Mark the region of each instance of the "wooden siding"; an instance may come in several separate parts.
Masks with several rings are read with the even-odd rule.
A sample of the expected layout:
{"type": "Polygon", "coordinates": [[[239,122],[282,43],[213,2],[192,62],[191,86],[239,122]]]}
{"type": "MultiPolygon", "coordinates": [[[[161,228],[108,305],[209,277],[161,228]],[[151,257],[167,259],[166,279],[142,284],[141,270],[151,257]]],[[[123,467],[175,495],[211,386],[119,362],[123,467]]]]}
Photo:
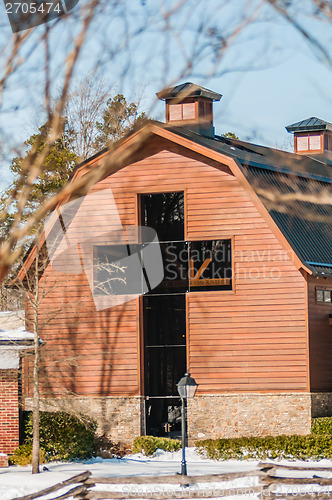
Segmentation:
{"type": "Polygon", "coordinates": [[[332,327],[329,323],[329,314],[332,313],[332,304],[316,303],[316,287],[321,288],[332,288],[332,279],[316,278],[311,277],[308,282],[309,339],[310,355],[310,378],[312,391],[327,391],[332,392],[332,327]]]}
{"type": "MultiPolygon", "coordinates": [[[[160,138],[155,138],[140,154],[140,159],[98,183],[92,191],[108,188],[112,188],[123,225],[138,224],[137,205],[138,193],[146,193],[184,190],[186,203],[186,239],[193,240],[232,238],[233,251],[234,287],[233,291],[199,292],[189,293],[187,299],[188,345],[188,367],[199,384],[199,392],[256,391],[308,391],[307,366],[306,294],[305,280],[292,262],[291,255],[287,255],[240,183],[227,168],[216,170],[214,161],[204,160],[199,155],[160,138]]],[[[93,303],[86,275],[55,276],[59,285],[44,299],[41,322],[59,308],[55,318],[43,327],[40,338],[47,341],[44,351],[48,359],[44,369],[48,372],[48,392],[73,392],[84,395],[119,394],[125,395],[140,394],[140,365],[139,298],[122,305],[97,312],[93,303]]],[[[43,279],[55,279],[50,265],[43,279]]],[[[86,219],[87,226],[95,223],[86,219]]]]}

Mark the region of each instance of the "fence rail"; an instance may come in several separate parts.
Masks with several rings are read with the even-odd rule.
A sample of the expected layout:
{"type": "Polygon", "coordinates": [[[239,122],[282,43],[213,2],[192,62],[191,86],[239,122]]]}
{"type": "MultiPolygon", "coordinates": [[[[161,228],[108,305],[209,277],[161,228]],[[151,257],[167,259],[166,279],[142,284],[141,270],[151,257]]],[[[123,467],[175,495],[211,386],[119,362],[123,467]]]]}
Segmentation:
{"type": "Polygon", "coordinates": [[[304,500],[323,499],[332,499],[332,467],[294,466],[285,465],[268,462],[260,462],[257,469],[245,472],[190,476],[173,475],[161,476],[127,476],[103,478],[92,477],[91,472],[87,471],[39,492],[14,499],[15,500],[41,500],[47,496],[47,500],[59,500],[73,498],[77,500],[96,500],[117,499],[178,500],[192,498],[217,498],[229,496],[248,497],[267,499],[300,499],[304,500]],[[246,477],[257,477],[257,484],[252,486],[228,487],[227,482],[246,477]],[[221,483],[224,485],[207,487],[206,483],[221,483]],[[115,485],[114,491],[106,491],[110,485],[115,485]],[[116,485],[127,485],[121,490],[117,490],[116,485]],[[162,491],[166,484],[170,489],[162,491]],[[204,490],[199,486],[204,483],[204,490]],[[53,492],[56,496],[49,497],[53,492]],[[288,475],[292,470],[292,476],[288,475]]]}

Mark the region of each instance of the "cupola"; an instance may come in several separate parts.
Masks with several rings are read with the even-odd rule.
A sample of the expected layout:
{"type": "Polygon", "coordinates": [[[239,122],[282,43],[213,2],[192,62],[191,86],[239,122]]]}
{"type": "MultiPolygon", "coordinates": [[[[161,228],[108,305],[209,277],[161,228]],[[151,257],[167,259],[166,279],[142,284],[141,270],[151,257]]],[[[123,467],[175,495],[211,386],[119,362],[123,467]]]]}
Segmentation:
{"type": "Polygon", "coordinates": [[[182,126],[190,129],[204,136],[210,137],[214,137],[213,112],[213,102],[221,99],[222,95],[190,82],[188,82],[169,88],[157,93],[158,99],[166,101],[166,123],[176,126],[182,126]]]}
{"type": "Polygon", "coordinates": [[[312,117],[293,124],[286,127],[287,132],[294,133],[294,152],[300,154],[312,155],[315,154],[322,154],[326,151],[332,151],[332,124],[315,117],[312,117]]]}

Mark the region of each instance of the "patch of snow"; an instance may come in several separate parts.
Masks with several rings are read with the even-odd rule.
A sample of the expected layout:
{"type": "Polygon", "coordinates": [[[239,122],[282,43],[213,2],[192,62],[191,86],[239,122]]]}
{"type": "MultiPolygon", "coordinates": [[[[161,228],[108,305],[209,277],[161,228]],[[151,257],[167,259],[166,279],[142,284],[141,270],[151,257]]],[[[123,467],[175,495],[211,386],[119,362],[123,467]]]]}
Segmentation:
{"type": "MultiPolygon", "coordinates": [[[[25,467],[13,466],[6,468],[0,469],[0,500],[12,500],[17,497],[33,493],[54,485],[88,470],[96,477],[141,476],[161,476],[161,484],[152,484],[134,485],[129,483],[120,485],[96,485],[95,490],[112,491],[120,491],[128,494],[128,499],[135,499],[135,493],[145,488],[147,492],[155,491],[172,492],[179,490],[180,486],[162,483],[162,476],[180,473],[181,451],[171,453],[158,450],[153,457],[146,457],[140,454],[126,456],[121,459],[103,459],[98,457],[80,462],[52,462],[46,465],[50,471],[43,471],[37,475],[31,475],[31,466],[25,467]]],[[[253,471],[258,470],[258,460],[240,460],[215,461],[201,457],[193,448],[186,448],[186,456],[189,475],[219,474],[233,472],[253,471]]],[[[188,487],[192,491],[198,488],[202,493],[202,498],[206,498],[207,492],[212,490],[216,495],[224,489],[234,489],[234,494],[222,499],[239,500],[236,494],[241,495],[241,500],[249,499],[253,500],[258,499],[258,493],[249,490],[259,484],[258,476],[248,476],[227,481],[210,483],[204,482],[188,487]]],[[[297,491],[301,493],[310,492],[331,492],[332,486],[322,486],[310,485],[278,485],[278,492],[283,493],[297,491]]],[[[286,465],[304,465],[312,467],[332,467],[332,461],[327,459],[318,461],[302,461],[270,460],[271,464],[276,463],[286,465]]],[[[302,476],[302,472],[284,469],[283,473],[287,471],[287,477],[302,476]]],[[[60,490],[59,495],[74,487],[74,484],[60,490]]],[[[326,475],[328,471],[317,471],[317,475],[326,475]]],[[[307,472],[305,477],[310,477],[307,472]]],[[[42,498],[47,500],[48,496],[42,498]]]]}
{"type": "Polygon", "coordinates": [[[20,311],[0,311],[0,329],[3,330],[14,330],[22,328],[24,328],[25,319],[25,314],[24,310],[20,311]]]}
{"type": "Polygon", "coordinates": [[[34,334],[25,330],[23,326],[19,328],[14,330],[4,330],[0,329],[0,340],[10,340],[15,341],[20,340],[24,341],[25,340],[30,340],[34,338],[34,334]]]}

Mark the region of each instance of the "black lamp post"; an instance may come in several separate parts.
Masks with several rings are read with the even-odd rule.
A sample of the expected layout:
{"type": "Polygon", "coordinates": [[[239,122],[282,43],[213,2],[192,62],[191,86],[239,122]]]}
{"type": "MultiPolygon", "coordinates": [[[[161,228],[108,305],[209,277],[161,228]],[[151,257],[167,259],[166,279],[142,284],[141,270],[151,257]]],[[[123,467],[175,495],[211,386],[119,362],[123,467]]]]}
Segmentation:
{"type": "Polygon", "coordinates": [[[182,444],[182,452],[181,471],[181,475],[187,475],[187,469],[185,457],[186,437],[186,402],[187,398],[194,398],[198,385],[194,379],[190,377],[190,373],[185,373],[184,377],[181,378],[177,385],[177,389],[179,394],[181,398],[182,405],[181,416],[182,444]]]}

